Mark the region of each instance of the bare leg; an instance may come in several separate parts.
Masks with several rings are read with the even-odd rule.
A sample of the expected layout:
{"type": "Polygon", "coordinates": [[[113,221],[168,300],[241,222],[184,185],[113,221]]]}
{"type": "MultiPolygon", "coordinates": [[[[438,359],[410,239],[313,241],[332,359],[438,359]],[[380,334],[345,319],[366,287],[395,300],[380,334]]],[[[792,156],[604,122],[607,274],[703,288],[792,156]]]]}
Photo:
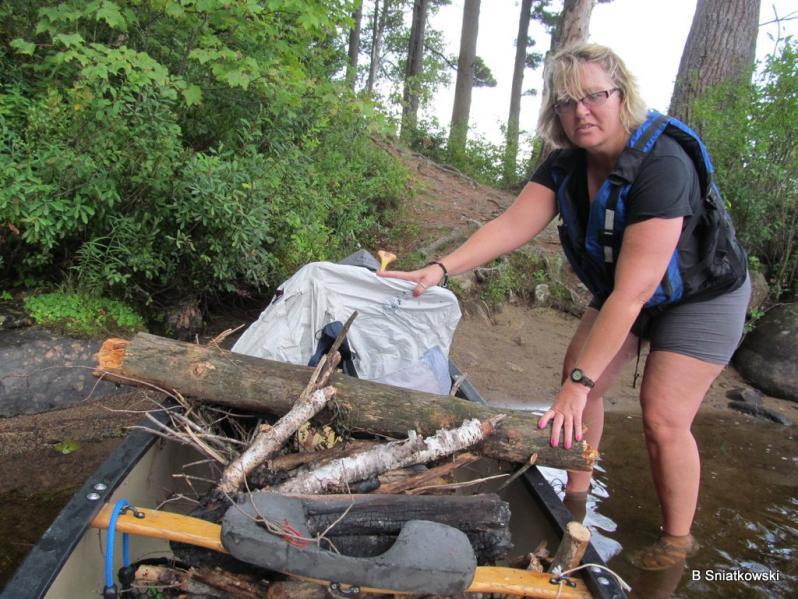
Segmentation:
{"type": "Polygon", "coordinates": [[[640,398],[646,442],[654,481],[662,512],[662,529],[665,534],[675,536],[689,535],[696,507],[699,489],[700,465],[698,449],[690,429],[701,402],[710,386],[725,366],[710,363],[684,355],[656,350],[649,355],[645,369],[640,398]]]}
{"type": "MultiPolygon", "coordinates": [[[[637,337],[630,333],[621,348],[602,375],[598,378],[595,385],[589,394],[582,418],[583,425],[588,428],[583,438],[591,447],[598,449],[603,432],[604,416],[603,394],[617,381],[621,369],[626,362],[636,355],[637,347],[637,337]]],[[[588,308],[584,314],[579,326],[570,343],[563,363],[562,380],[564,381],[572,369],[578,366],[577,361],[583,346],[599,312],[592,308],[588,308]]],[[[592,472],[580,471],[568,471],[568,479],[565,491],[570,494],[583,493],[589,489],[592,472]]]]}

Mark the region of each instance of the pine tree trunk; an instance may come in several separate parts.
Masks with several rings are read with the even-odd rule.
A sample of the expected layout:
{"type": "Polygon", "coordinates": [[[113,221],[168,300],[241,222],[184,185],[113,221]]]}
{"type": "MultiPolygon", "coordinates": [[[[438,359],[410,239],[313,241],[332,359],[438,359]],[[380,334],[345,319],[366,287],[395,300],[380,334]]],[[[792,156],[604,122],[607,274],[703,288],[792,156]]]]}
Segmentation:
{"type": "Polygon", "coordinates": [[[742,84],[750,82],[754,59],[760,7],[760,0],[698,0],[690,31],[682,55],[669,110],[670,115],[688,123],[700,130],[700,123],[694,123],[692,107],[695,101],[704,95],[714,86],[725,83],[738,81],[742,84]]]}
{"type": "Polygon", "coordinates": [[[350,88],[354,91],[356,86],[358,61],[360,46],[360,40],[363,2],[359,1],[352,16],[354,23],[349,35],[348,54],[348,60],[346,72],[346,79],[350,88]]]}
{"type": "Polygon", "coordinates": [[[419,104],[419,97],[416,79],[421,72],[422,68],[425,31],[429,0],[414,0],[413,15],[404,82],[402,119],[400,136],[403,141],[407,142],[412,139],[417,126],[417,116],[419,104]]]}
{"type": "MultiPolygon", "coordinates": [[[[99,373],[123,384],[148,384],[179,391],[183,396],[231,407],[280,416],[288,412],[305,387],[313,369],[308,367],[261,359],[203,346],[175,341],[140,332],[130,341],[115,339],[107,340],[98,354],[99,373]]],[[[460,426],[464,420],[475,418],[485,421],[501,413],[507,416],[475,450],[482,455],[512,462],[526,463],[533,453],[538,453],[538,465],[577,470],[589,470],[599,454],[584,442],[574,443],[573,449],[552,448],[549,443],[549,429],[540,430],[536,425],[538,418],[528,412],[492,408],[457,398],[413,391],[336,374],[329,381],[336,389],[336,414],[348,428],[404,439],[410,429],[421,435],[432,435],[439,429],[460,426]]],[[[331,417],[326,409],[322,414],[331,417]]]]}
{"type": "Polygon", "coordinates": [[[552,35],[549,54],[553,55],[560,50],[575,44],[587,41],[589,33],[589,24],[595,0],[565,0],[558,24],[552,35]]]}
{"type": "Polygon", "coordinates": [[[518,31],[511,93],[503,171],[503,178],[505,185],[514,184],[516,175],[516,164],[518,148],[521,100],[524,72],[526,61],[529,23],[532,0],[522,0],[518,31]]]}
{"type": "Polygon", "coordinates": [[[454,101],[449,138],[449,156],[456,161],[465,154],[465,150],[473,85],[480,6],[480,0],[465,0],[462,24],[459,59],[454,101]]]}

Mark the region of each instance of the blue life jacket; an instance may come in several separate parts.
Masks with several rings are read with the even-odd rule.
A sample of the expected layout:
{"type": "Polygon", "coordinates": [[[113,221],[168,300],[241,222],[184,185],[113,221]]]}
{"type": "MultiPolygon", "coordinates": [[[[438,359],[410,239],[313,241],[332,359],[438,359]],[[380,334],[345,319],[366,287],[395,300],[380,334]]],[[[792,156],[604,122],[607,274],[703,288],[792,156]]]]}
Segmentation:
{"type": "Polygon", "coordinates": [[[574,271],[587,288],[602,302],[613,290],[615,269],[626,224],[627,198],[641,166],[661,135],[665,134],[677,141],[691,158],[698,174],[702,200],[700,208],[693,206],[694,214],[688,217],[663,279],[644,308],[662,307],[680,302],[708,299],[735,289],[744,283],[747,271],[746,253],[738,241],[730,218],[718,189],[712,179],[713,168],[706,148],[697,134],[679,120],[652,111],[645,122],[632,134],[614,169],[602,185],[590,206],[588,222],[586,229],[578,217],[577,203],[585,198],[571,198],[569,184],[574,174],[575,161],[571,151],[565,150],[552,163],[552,177],[556,186],[556,199],[561,221],[559,230],[562,247],[574,271]],[[680,247],[692,236],[697,236],[699,257],[697,263],[687,268],[680,264],[680,247]]]}

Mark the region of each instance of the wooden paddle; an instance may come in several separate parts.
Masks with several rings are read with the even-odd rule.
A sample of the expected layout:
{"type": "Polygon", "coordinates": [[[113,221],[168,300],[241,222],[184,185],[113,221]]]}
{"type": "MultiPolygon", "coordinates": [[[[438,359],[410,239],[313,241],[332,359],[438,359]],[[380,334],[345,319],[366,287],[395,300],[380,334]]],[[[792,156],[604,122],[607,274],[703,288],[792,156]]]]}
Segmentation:
{"type": "MultiPolygon", "coordinates": [[[[553,582],[552,574],[535,572],[505,567],[494,567],[478,566],[467,593],[499,593],[545,599],[590,599],[591,595],[582,581],[574,578],[568,578],[568,584],[553,582]]],[[[186,543],[224,553],[228,553],[221,541],[222,529],[220,525],[189,516],[137,507],[136,511],[144,514],[144,518],[137,518],[129,511],[119,516],[116,525],[116,531],[136,535],[186,543]]],[[[107,503],[89,525],[97,529],[107,529],[114,506],[107,503]]],[[[361,588],[362,592],[403,594],[389,589],[361,588]]],[[[330,581],[303,578],[327,587],[330,581]]]]}

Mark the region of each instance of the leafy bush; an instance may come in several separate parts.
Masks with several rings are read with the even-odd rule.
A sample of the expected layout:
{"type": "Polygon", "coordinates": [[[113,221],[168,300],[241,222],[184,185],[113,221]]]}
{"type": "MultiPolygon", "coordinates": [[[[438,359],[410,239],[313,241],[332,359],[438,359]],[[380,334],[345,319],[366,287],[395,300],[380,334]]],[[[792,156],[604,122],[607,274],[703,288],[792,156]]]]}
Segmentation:
{"type": "Polygon", "coordinates": [[[0,25],[8,34],[0,49],[0,283],[32,286],[66,277],[84,294],[120,297],[137,303],[166,302],[174,295],[205,295],[248,288],[267,290],[306,261],[338,257],[368,241],[381,216],[381,208],[404,189],[405,172],[370,140],[376,126],[369,104],[355,100],[347,88],[331,80],[343,55],[334,42],[349,16],[351,2],[265,0],[256,2],[154,0],[150,2],[72,0],[56,4],[11,0],[0,8],[0,25]]]}
{"type": "Polygon", "coordinates": [[[554,301],[563,304],[572,303],[570,292],[563,284],[561,278],[562,260],[560,256],[548,257],[538,252],[525,248],[510,254],[506,259],[495,261],[481,292],[482,298],[491,305],[498,305],[516,296],[526,302],[534,301],[535,288],[540,284],[547,284],[554,301]]]}
{"type": "Polygon", "coordinates": [[[770,283],[773,299],[794,301],[798,295],[798,142],[798,41],[787,39],[777,54],[768,57],[762,72],[750,87],[722,87],[714,90],[697,104],[698,124],[714,161],[718,184],[730,207],[737,230],[752,258],[753,263],[760,265],[770,283]]]}
{"type": "MultiPolygon", "coordinates": [[[[499,188],[505,187],[503,168],[505,149],[503,144],[496,144],[487,140],[482,136],[470,132],[466,143],[465,154],[457,155],[453,160],[448,147],[448,133],[435,118],[428,120],[424,120],[418,124],[417,129],[410,140],[412,147],[419,152],[437,162],[450,164],[465,174],[484,184],[499,188]]],[[[517,169],[517,180],[523,178],[523,168],[520,164],[517,169]]],[[[518,181],[512,181],[513,186],[518,181]]]]}
{"type": "Polygon", "coordinates": [[[25,298],[24,307],[37,324],[62,330],[70,334],[93,337],[113,335],[129,335],[141,330],[145,330],[144,321],[133,309],[121,302],[104,298],[94,298],[77,294],[61,293],[49,293],[25,298]]]}

